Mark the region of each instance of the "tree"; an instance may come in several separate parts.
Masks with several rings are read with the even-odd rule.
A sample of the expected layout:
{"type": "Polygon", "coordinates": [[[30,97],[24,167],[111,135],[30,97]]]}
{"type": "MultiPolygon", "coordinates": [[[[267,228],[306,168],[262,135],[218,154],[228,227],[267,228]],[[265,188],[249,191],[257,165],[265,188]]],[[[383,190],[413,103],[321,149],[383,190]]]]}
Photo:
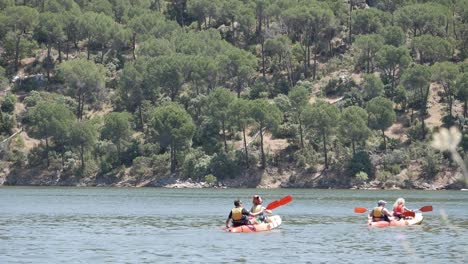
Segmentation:
{"type": "Polygon", "coordinates": [[[365,94],[365,99],[367,100],[371,100],[371,99],[379,96],[383,96],[384,92],[384,85],[381,79],[375,75],[373,74],[368,74],[364,75],[364,81],[363,86],[365,94]]]}
{"type": "Polygon", "coordinates": [[[398,26],[399,24],[404,29],[406,33],[411,33],[413,37],[416,37],[425,34],[430,34],[434,36],[445,36],[446,29],[448,21],[448,16],[449,12],[448,8],[440,4],[428,3],[423,3],[421,4],[415,4],[404,6],[396,11],[395,15],[398,26]]]}
{"type": "Polygon", "coordinates": [[[58,68],[58,74],[62,79],[68,89],[68,93],[74,96],[78,102],[77,116],[80,121],[83,117],[84,113],[84,107],[85,103],[92,103],[101,99],[104,93],[105,77],[105,69],[102,65],[98,65],[91,61],[83,59],[76,59],[62,63],[58,68]]]}
{"type": "Polygon", "coordinates": [[[402,84],[409,93],[409,99],[413,109],[419,109],[419,114],[421,125],[422,139],[425,139],[426,134],[425,123],[425,118],[427,111],[427,104],[429,96],[430,89],[430,83],[431,71],[428,66],[420,65],[415,65],[414,67],[410,68],[403,74],[402,79],[402,84]]]}
{"type": "Polygon", "coordinates": [[[45,140],[47,163],[47,168],[50,164],[49,155],[50,141],[54,142],[57,139],[69,135],[69,130],[72,126],[72,122],[74,121],[73,114],[65,105],[57,103],[48,102],[44,101],[45,102],[40,102],[35,106],[29,109],[27,115],[27,120],[29,121],[28,132],[34,137],[45,140]]]}
{"type": "Polygon", "coordinates": [[[86,167],[85,160],[85,154],[87,149],[91,149],[95,146],[97,139],[97,130],[93,125],[91,121],[88,120],[84,121],[74,121],[71,132],[71,144],[78,149],[80,155],[81,165],[81,171],[86,167]]]}
{"type": "Polygon", "coordinates": [[[234,84],[234,88],[239,99],[241,93],[245,86],[255,73],[256,61],[255,57],[251,54],[243,50],[236,48],[232,47],[227,49],[224,55],[220,57],[220,63],[219,67],[224,70],[224,74],[227,80],[231,80],[234,84]]]}
{"type": "Polygon", "coordinates": [[[305,116],[305,122],[307,127],[320,137],[323,145],[324,163],[326,170],[329,166],[328,159],[328,150],[327,146],[331,137],[335,134],[338,124],[337,120],[339,119],[339,110],[335,105],[327,103],[328,102],[318,101],[308,108],[304,114],[305,116]]]}
{"type": "Polygon", "coordinates": [[[300,144],[301,148],[304,148],[304,112],[306,108],[309,103],[309,92],[305,87],[301,85],[297,85],[289,92],[288,96],[291,104],[291,108],[290,110],[292,113],[294,121],[298,123],[299,127],[300,144]]]}
{"type": "Polygon", "coordinates": [[[156,108],[151,114],[150,128],[155,131],[155,137],[162,149],[170,148],[171,168],[171,172],[174,173],[178,167],[177,156],[179,152],[189,147],[190,147],[191,142],[195,129],[191,116],[177,103],[170,102],[156,108]]]}
{"type": "Polygon", "coordinates": [[[375,8],[370,8],[368,9],[364,9],[358,10],[353,14],[352,23],[353,23],[352,28],[354,34],[371,34],[378,33],[383,26],[388,23],[386,22],[391,19],[387,18],[388,14],[379,10],[375,8]]]}
{"type": "Polygon", "coordinates": [[[62,15],[55,13],[48,12],[44,13],[41,13],[39,18],[39,30],[40,34],[44,34],[46,37],[47,52],[47,56],[45,60],[45,66],[48,80],[50,83],[50,72],[54,65],[53,63],[53,59],[51,55],[51,50],[54,44],[55,45],[59,46],[61,42],[65,40],[65,34],[63,30],[63,22],[61,21],[62,15]]]}
{"type": "Polygon", "coordinates": [[[440,62],[433,65],[432,70],[432,80],[437,82],[441,84],[444,89],[444,95],[446,96],[447,100],[449,116],[451,119],[452,117],[453,99],[456,81],[459,74],[459,69],[457,65],[453,63],[449,62],[440,62]]]}
{"type": "Polygon", "coordinates": [[[468,72],[463,72],[465,73],[460,74],[457,80],[456,86],[457,90],[457,98],[464,102],[463,107],[463,116],[466,118],[468,115],[468,72]]]}
{"type": "Polygon", "coordinates": [[[368,119],[368,114],[365,109],[358,106],[351,106],[344,109],[341,114],[339,129],[343,139],[350,141],[352,146],[353,155],[357,154],[356,153],[355,146],[357,142],[363,141],[367,139],[370,133],[370,131],[367,125],[368,119]]]}
{"type": "Polygon", "coordinates": [[[120,162],[123,160],[121,155],[122,151],[122,145],[130,138],[131,134],[130,119],[130,115],[126,112],[119,112],[121,113],[114,112],[106,115],[104,121],[104,125],[101,131],[101,138],[109,140],[115,144],[117,148],[117,154],[120,162]]]}
{"type": "Polygon", "coordinates": [[[428,63],[432,64],[436,62],[444,61],[452,57],[454,51],[453,46],[449,41],[445,39],[440,37],[436,37],[429,35],[423,35],[418,37],[414,38],[412,45],[415,52],[419,55],[419,59],[421,64],[428,63]]]}
{"type": "Polygon", "coordinates": [[[391,95],[393,98],[395,87],[397,86],[402,73],[409,64],[411,62],[411,58],[408,50],[404,47],[396,47],[388,45],[384,45],[376,54],[376,58],[377,66],[382,70],[384,75],[390,80],[391,86],[391,95]]]}
{"type": "Polygon", "coordinates": [[[14,71],[17,72],[18,71],[20,55],[20,43],[22,39],[30,35],[31,31],[34,29],[38,22],[39,14],[37,10],[33,8],[25,6],[12,6],[6,8],[3,12],[5,15],[5,19],[4,23],[7,28],[12,31],[15,35],[14,71]]]}
{"type": "Polygon", "coordinates": [[[385,45],[391,45],[397,47],[404,45],[406,41],[406,36],[401,27],[395,26],[389,26],[383,28],[380,33],[383,36],[385,40],[385,45]]]}
{"type": "Polygon", "coordinates": [[[359,66],[363,64],[367,74],[374,70],[374,63],[377,52],[382,48],[384,40],[382,36],[375,34],[370,35],[364,35],[358,36],[354,44],[358,51],[357,59],[356,64],[359,66]]]}
{"type": "Polygon", "coordinates": [[[227,145],[226,128],[228,117],[228,113],[230,105],[233,101],[235,97],[230,91],[224,88],[219,87],[209,94],[208,99],[208,112],[213,119],[220,124],[221,130],[223,136],[224,148],[225,152],[229,151],[228,150],[227,145]]]}
{"type": "Polygon", "coordinates": [[[272,130],[278,126],[282,121],[282,114],[276,105],[271,103],[264,99],[257,99],[252,101],[251,102],[250,111],[250,115],[254,123],[258,126],[260,138],[261,164],[262,169],[266,168],[266,159],[264,149],[264,132],[267,130],[272,130]]]}
{"type": "Polygon", "coordinates": [[[369,101],[367,105],[368,119],[369,127],[376,130],[381,130],[382,134],[384,146],[384,150],[386,150],[386,141],[385,130],[393,124],[396,120],[396,115],[393,109],[393,102],[386,98],[382,97],[376,97],[369,101]]]}
{"type": "Polygon", "coordinates": [[[232,102],[229,106],[229,112],[228,116],[231,122],[235,128],[242,131],[243,139],[244,150],[246,166],[249,167],[249,161],[247,141],[246,131],[248,124],[249,126],[252,122],[249,114],[250,112],[249,106],[250,107],[249,101],[241,98],[238,98],[232,102]]]}

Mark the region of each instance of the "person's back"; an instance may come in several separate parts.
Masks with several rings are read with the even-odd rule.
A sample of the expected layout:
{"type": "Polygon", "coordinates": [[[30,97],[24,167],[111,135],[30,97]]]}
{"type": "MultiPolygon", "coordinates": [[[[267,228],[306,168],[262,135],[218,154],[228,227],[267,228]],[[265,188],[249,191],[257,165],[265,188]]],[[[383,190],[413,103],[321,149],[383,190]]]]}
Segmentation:
{"type": "Polygon", "coordinates": [[[245,225],[250,223],[248,217],[251,213],[246,209],[242,207],[242,201],[238,200],[234,200],[234,206],[235,206],[230,212],[228,217],[226,220],[226,227],[229,227],[229,223],[231,220],[234,227],[242,225],[245,225]]]}
{"type": "Polygon", "coordinates": [[[390,221],[390,217],[389,219],[390,214],[386,208],[385,209],[386,202],[382,200],[379,200],[376,208],[375,206],[371,212],[370,211],[369,217],[371,217],[373,222],[382,221],[390,221]]]}

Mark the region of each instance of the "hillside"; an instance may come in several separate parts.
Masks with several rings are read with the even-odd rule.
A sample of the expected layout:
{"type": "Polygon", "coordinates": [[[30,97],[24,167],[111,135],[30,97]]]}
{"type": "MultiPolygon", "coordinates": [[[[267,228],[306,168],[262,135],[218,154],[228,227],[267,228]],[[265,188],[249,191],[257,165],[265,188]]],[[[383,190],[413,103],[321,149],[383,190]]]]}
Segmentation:
{"type": "Polygon", "coordinates": [[[0,5],[0,40],[1,44],[0,77],[0,185],[124,186],[301,188],[386,188],[453,189],[466,187],[463,158],[467,148],[466,124],[468,93],[467,2],[459,0],[448,3],[439,0],[389,2],[384,0],[366,1],[309,0],[293,1],[264,1],[216,0],[207,8],[202,0],[142,2],[103,0],[97,2],[55,0],[43,5],[7,3],[0,5]],[[446,142],[451,142],[461,135],[455,147],[431,147],[432,137],[450,126],[457,129],[446,142]]]}

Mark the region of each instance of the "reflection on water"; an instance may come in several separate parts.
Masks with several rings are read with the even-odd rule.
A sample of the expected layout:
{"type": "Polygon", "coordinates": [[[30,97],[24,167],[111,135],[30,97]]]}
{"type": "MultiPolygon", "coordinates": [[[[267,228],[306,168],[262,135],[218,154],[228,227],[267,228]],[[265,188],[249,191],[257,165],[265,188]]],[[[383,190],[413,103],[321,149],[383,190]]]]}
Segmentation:
{"type": "Polygon", "coordinates": [[[409,263],[466,263],[468,244],[468,214],[467,210],[468,192],[432,192],[321,190],[263,190],[245,189],[203,190],[132,189],[68,188],[0,188],[0,263],[234,263],[374,263],[383,261],[409,263]],[[267,203],[288,194],[294,196],[294,202],[274,210],[283,217],[283,226],[270,232],[242,234],[227,233],[223,230],[224,222],[235,198],[240,197],[247,207],[253,193],[261,194],[267,203]],[[419,226],[380,228],[371,228],[366,225],[366,214],[354,214],[353,207],[372,207],[377,199],[391,201],[400,196],[405,197],[409,207],[416,208],[429,204],[434,205],[434,212],[425,213],[423,224],[419,226]]]}

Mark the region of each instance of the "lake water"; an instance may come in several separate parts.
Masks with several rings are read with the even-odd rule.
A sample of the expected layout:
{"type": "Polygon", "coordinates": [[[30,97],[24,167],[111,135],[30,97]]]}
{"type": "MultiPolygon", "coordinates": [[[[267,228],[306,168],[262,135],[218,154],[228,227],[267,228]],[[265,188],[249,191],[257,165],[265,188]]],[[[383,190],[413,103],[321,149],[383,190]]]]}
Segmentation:
{"type": "Polygon", "coordinates": [[[169,189],[147,188],[61,188],[16,187],[0,187],[0,263],[376,263],[380,262],[401,263],[468,263],[468,192],[458,191],[374,191],[350,190],[281,189],[270,190],[256,189],[169,189]],[[224,232],[222,228],[235,198],[243,199],[245,207],[250,208],[252,194],[262,194],[265,205],[288,194],[293,196],[294,201],[273,211],[282,216],[283,223],[279,228],[269,232],[236,234],[224,232]],[[425,218],[421,226],[381,228],[367,227],[365,214],[354,214],[353,207],[363,207],[372,208],[379,199],[386,199],[389,207],[400,196],[406,199],[408,207],[416,209],[426,205],[433,205],[435,211],[424,213],[425,218]]]}

